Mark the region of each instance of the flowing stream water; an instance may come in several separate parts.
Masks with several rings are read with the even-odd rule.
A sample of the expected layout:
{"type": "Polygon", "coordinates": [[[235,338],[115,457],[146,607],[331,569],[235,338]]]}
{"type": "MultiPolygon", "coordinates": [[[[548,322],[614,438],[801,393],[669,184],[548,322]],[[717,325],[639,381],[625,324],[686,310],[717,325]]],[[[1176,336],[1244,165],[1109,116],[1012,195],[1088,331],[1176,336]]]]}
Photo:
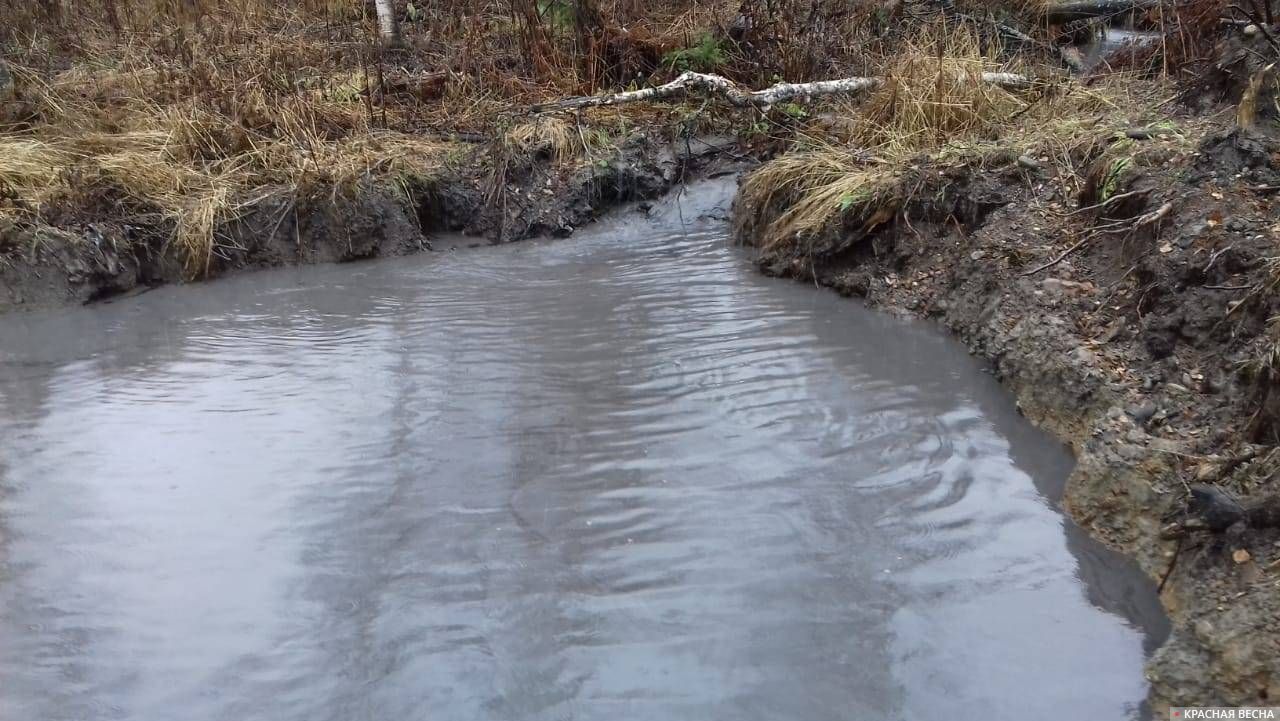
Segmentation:
{"type": "Polygon", "coordinates": [[[1142,663],[1167,630],[1151,584],[1130,564],[1086,538],[1055,506],[1072,462],[1068,452],[1020,418],[1009,395],[955,342],[930,325],[905,322],[803,284],[760,277],[722,222],[732,187],[709,182],[644,213],[629,210],[569,239],[470,249],[386,261],[263,272],[88,307],[0,317],[0,720],[76,719],[333,721],[614,719],[714,721],[1139,718],[1145,715],[1142,663]]]}

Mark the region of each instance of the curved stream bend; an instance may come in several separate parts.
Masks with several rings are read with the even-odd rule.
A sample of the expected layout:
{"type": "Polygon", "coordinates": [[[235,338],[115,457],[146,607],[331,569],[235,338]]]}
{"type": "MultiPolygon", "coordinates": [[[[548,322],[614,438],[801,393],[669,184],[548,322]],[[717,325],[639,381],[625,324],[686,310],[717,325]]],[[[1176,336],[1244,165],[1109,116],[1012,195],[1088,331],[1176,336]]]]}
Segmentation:
{"type": "Polygon", "coordinates": [[[1017,417],[1009,398],[960,347],[932,329],[879,315],[805,285],[763,279],[724,237],[727,186],[706,185],[643,216],[625,213],[576,238],[365,264],[259,273],[83,310],[0,317],[0,718],[15,719],[435,719],[996,719],[1137,717],[1145,691],[1141,663],[1163,624],[1151,586],[1132,567],[1083,537],[1049,502],[1071,467],[1068,454],[1017,417]]]}

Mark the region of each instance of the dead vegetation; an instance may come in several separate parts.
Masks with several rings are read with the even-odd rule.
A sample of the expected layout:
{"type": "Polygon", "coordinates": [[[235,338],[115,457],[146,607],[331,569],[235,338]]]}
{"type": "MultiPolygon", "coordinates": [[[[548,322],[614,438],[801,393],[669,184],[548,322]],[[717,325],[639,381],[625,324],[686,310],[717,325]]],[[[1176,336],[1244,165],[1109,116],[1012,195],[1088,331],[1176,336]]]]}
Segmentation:
{"type": "Polygon", "coordinates": [[[1054,168],[1054,180],[1066,194],[1080,193],[1083,205],[1107,204],[1126,189],[1133,178],[1124,172],[1145,162],[1158,163],[1161,144],[1138,146],[1125,132],[1152,125],[1151,134],[1182,138],[1155,108],[1170,97],[1171,89],[1132,75],[1115,75],[1088,87],[1062,78],[1046,80],[1020,91],[970,81],[976,74],[1012,68],[984,49],[977,36],[968,30],[939,24],[924,28],[892,59],[885,84],[860,103],[848,105],[835,114],[846,120],[824,127],[821,139],[801,139],[795,152],[773,161],[745,179],[739,199],[737,228],[741,238],[773,253],[809,254],[812,243],[834,224],[866,232],[893,219],[917,199],[926,203],[956,168],[979,170],[997,167],[1054,168]]]}
{"type": "MultiPolygon", "coordinates": [[[[396,4],[403,31],[402,48],[381,47],[372,5],[346,0],[144,0],[126,3],[115,0],[0,0],[8,23],[1,31],[6,82],[0,96],[0,214],[11,223],[57,223],[105,216],[158,229],[182,258],[190,278],[205,275],[220,251],[218,229],[265,195],[393,181],[402,174],[425,178],[454,165],[484,169],[500,188],[508,168],[539,160],[562,164],[581,162],[638,132],[670,135],[714,128],[767,147],[792,142],[800,132],[799,155],[753,177],[742,206],[760,208],[753,221],[771,247],[810,233],[835,216],[862,213],[872,221],[883,208],[906,202],[908,166],[924,154],[942,162],[986,162],[996,155],[1077,156],[1078,135],[1098,133],[1097,116],[1127,106],[1112,77],[1088,88],[1068,76],[1052,46],[1060,30],[1046,24],[1042,0],[1013,3],[860,0],[849,4],[809,0],[669,0],[643,5],[627,0],[418,0],[396,4]],[[522,118],[522,109],[559,98],[653,87],[686,71],[715,73],[748,87],[874,74],[885,79],[865,100],[810,102],[805,97],[724,113],[693,97],[660,110],[649,104],[522,118]],[[1034,77],[1033,88],[1015,90],[975,80],[984,72],[1012,70],[1034,77]],[[785,217],[764,224],[764,209],[785,206],[785,217]]],[[[1178,21],[1178,36],[1199,49],[1179,57],[1201,57],[1204,40],[1178,21]]],[[[1169,73],[1169,54],[1156,65],[1169,73]]]]}

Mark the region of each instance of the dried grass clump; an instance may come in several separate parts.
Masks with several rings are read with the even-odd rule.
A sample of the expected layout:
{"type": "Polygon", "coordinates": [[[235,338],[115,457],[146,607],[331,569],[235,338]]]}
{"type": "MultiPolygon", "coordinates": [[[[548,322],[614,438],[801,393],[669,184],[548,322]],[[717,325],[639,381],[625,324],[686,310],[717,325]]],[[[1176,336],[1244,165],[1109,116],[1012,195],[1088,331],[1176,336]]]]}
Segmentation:
{"type": "Polygon", "coordinates": [[[383,92],[374,60],[363,43],[368,31],[354,5],[316,0],[281,5],[262,1],[158,0],[126,4],[87,0],[74,17],[57,15],[60,3],[52,2],[31,17],[39,22],[8,31],[30,34],[5,61],[16,82],[25,113],[0,128],[0,219],[30,222],[45,219],[51,207],[170,231],[170,246],[184,262],[188,277],[204,277],[224,248],[218,230],[265,194],[322,184],[337,193],[363,180],[405,174],[430,175],[455,156],[453,145],[383,128],[408,123],[405,104],[383,92]],[[109,6],[120,10],[116,18],[90,11],[109,6]],[[51,62],[48,47],[71,47],[51,62]],[[73,33],[74,45],[57,44],[73,33]],[[112,199],[108,206],[95,203],[102,196],[112,199]]]}
{"type": "Polygon", "coordinates": [[[982,80],[982,73],[1002,69],[995,59],[983,53],[978,37],[968,26],[957,27],[939,23],[927,27],[905,43],[901,51],[890,59],[884,71],[885,81],[859,109],[849,140],[867,146],[886,146],[923,149],[940,145],[960,136],[988,134],[1027,107],[1027,102],[1008,90],[982,80]]]}
{"type": "Polygon", "coordinates": [[[977,37],[966,29],[937,24],[907,42],[903,50],[889,61],[884,81],[863,104],[844,106],[853,119],[842,137],[848,147],[823,143],[780,157],[755,172],[743,183],[738,200],[737,227],[740,236],[769,252],[799,247],[828,227],[837,218],[856,219],[866,231],[891,219],[904,201],[908,161],[924,152],[956,151],[956,143],[991,135],[1015,114],[1026,109],[1027,103],[1011,92],[982,81],[981,74],[998,66],[981,52],[977,37]]]}
{"type": "Polygon", "coordinates": [[[958,166],[974,169],[1007,166],[1026,156],[1053,168],[1053,179],[1069,194],[1082,187],[1102,156],[1116,171],[1101,179],[1103,196],[1115,197],[1132,178],[1126,173],[1131,164],[1158,164],[1187,148],[1186,136],[1169,125],[1159,109],[1170,91],[1137,76],[1108,79],[1089,88],[1069,81],[1040,80],[1028,91],[1011,91],[982,81],[981,73],[1008,70],[983,53],[977,37],[970,30],[937,24],[906,42],[902,51],[886,61],[885,82],[862,101],[842,104],[840,115],[850,118],[831,132],[840,142],[806,145],[767,164],[744,181],[737,208],[737,228],[741,238],[773,252],[808,248],[839,219],[846,229],[868,231],[889,220],[905,207],[924,174],[958,166]],[[1152,134],[1137,150],[1124,132],[1146,125],[1152,134]]]}
{"type": "Polygon", "coordinates": [[[861,217],[864,227],[872,227],[891,219],[902,201],[904,172],[896,165],[870,161],[867,157],[839,147],[827,145],[782,156],[751,174],[742,184],[737,200],[736,229],[739,236],[766,251],[776,251],[794,248],[825,229],[839,216],[861,217]]]}
{"type": "Polygon", "coordinates": [[[400,175],[427,176],[443,168],[456,153],[451,144],[403,133],[375,132],[330,141],[299,125],[282,138],[247,134],[214,114],[157,111],[147,118],[152,127],[115,132],[94,131],[75,134],[47,128],[40,136],[0,136],[0,185],[19,202],[0,208],[0,215],[14,219],[40,217],[44,208],[54,201],[70,202],[95,188],[112,188],[148,210],[149,220],[172,227],[171,242],[182,258],[188,278],[206,277],[219,250],[216,231],[243,208],[274,187],[287,189],[322,183],[338,193],[363,180],[400,175]],[[239,130],[240,140],[228,146],[224,139],[239,130]]]}
{"type": "Polygon", "coordinates": [[[50,142],[32,138],[0,136],[0,191],[6,191],[24,200],[39,203],[44,199],[61,183],[60,174],[75,158],[72,154],[50,142]]]}
{"type": "Polygon", "coordinates": [[[544,156],[559,162],[567,161],[578,155],[582,145],[575,128],[563,119],[555,117],[544,117],[536,120],[516,125],[505,132],[503,140],[508,149],[518,155],[529,157],[544,156]]]}

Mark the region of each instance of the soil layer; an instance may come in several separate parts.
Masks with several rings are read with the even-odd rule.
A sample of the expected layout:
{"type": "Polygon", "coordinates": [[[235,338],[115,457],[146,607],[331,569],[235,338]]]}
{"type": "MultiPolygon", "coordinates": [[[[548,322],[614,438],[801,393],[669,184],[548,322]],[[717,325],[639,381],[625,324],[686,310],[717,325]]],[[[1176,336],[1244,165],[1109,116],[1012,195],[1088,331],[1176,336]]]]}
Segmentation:
{"type": "Polygon", "coordinates": [[[1273,138],[1231,129],[1211,133],[1196,147],[1164,153],[1107,189],[1119,201],[1098,209],[1097,188],[1072,198],[1055,190],[1046,170],[1024,160],[993,169],[921,167],[916,192],[889,223],[871,225],[862,218],[845,218],[841,227],[802,246],[760,254],[760,267],[767,273],[815,282],[878,306],[942,321],[1012,389],[1025,416],[1070,444],[1079,460],[1062,501],[1072,517],[1098,537],[1133,556],[1158,583],[1175,630],[1147,666],[1157,715],[1170,705],[1274,705],[1280,702],[1280,531],[1277,527],[1278,408],[1275,370],[1277,298],[1276,238],[1280,231],[1272,199],[1280,179],[1280,144],[1273,138]]]}
{"type": "Polygon", "coordinates": [[[611,157],[561,164],[538,154],[506,162],[498,182],[484,147],[475,147],[469,160],[438,176],[365,182],[351,187],[282,188],[256,194],[259,199],[241,208],[234,219],[217,227],[215,251],[206,266],[193,269],[172,244],[172,222],[138,222],[147,215],[109,187],[90,194],[94,202],[53,209],[38,223],[0,225],[0,312],[96,302],[194,278],[206,280],[254,268],[347,261],[449,249],[461,238],[474,238],[474,244],[509,242],[542,235],[565,236],[620,203],[658,198],[676,184],[694,176],[726,172],[735,167],[728,139],[711,137],[669,142],[638,134],[614,150],[611,157]]]}

